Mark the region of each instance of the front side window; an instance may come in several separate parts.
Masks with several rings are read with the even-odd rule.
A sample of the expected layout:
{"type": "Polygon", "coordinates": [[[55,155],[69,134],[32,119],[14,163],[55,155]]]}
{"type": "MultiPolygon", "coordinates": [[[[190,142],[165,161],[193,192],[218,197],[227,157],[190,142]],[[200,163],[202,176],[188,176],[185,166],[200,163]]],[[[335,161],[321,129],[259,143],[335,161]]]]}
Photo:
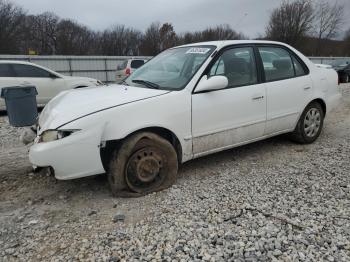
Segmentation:
{"type": "Polygon", "coordinates": [[[0,77],[14,77],[13,70],[12,72],[11,68],[9,64],[0,64],[0,77]]]}
{"type": "Polygon", "coordinates": [[[39,78],[48,78],[50,77],[50,73],[47,71],[37,67],[29,65],[21,64],[13,64],[12,66],[15,73],[17,77],[39,78]]]}
{"type": "Polygon", "coordinates": [[[290,78],[294,77],[294,68],[292,62],[291,56],[290,56],[289,52],[282,48],[274,47],[258,47],[259,51],[263,64],[265,75],[266,81],[272,81],[290,78]]]}
{"type": "Polygon", "coordinates": [[[153,88],[171,90],[179,90],[184,88],[192,78],[197,71],[209,57],[216,47],[214,46],[190,46],[186,47],[180,47],[167,50],[161,53],[138,69],[125,80],[125,83],[132,86],[136,86],[153,88]]]}
{"type": "Polygon", "coordinates": [[[224,51],[223,53],[214,64],[210,70],[209,77],[216,75],[222,75],[228,77],[228,88],[256,84],[257,82],[257,74],[253,48],[251,47],[244,47],[240,48],[235,48],[224,51]]]}
{"type": "Polygon", "coordinates": [[[122,70],[126,69],[128,61],[129,60],[124,60],[126,61],[120,62],[122,63],[117,66],[117,70],[122,70]]]}

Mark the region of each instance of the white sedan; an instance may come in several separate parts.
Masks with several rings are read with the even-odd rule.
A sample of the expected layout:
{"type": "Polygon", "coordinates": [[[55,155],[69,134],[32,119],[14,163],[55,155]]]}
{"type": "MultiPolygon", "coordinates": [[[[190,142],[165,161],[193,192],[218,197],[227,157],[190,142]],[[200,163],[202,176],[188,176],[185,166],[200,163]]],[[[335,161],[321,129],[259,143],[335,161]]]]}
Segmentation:
{"type": "Polygon", "coordinates": [[[116,195],[141,195],[169,187],[175,181],[179,164],[195,158],[288,132],[294,141],[306,144],[314,142],[320,136],[325,115],[336,106],[341,96],[337,74],[334,70],[319,68],[297,50],[285,44],[276,42],[246,40],[248,41],[223,41],[192,44],[169,49],[161,53],[135,72],[120,85],[115,85],[105,89],[92,88],[84,90],[75,90],[61,93],[46,106],[40,117],[35,141],[30,150],[29,157],[32,164],[36,166],[51,166],[57,179],[73,179],[107,172],[112,191],[116,195]],[[273,54],[273,61],[264,61],[266,52],[273,54]],[[171,63],[175,66],[159,66],[171,63]]]}
{"type": "MultiPolygon", "coordinates": [[[[98,86],[104,84],[98,80],[90,78],[65,76],[44,67],[32,63],[19,61],[10,61],[0,60],[0,92],[3,87],[23,86],[35,86],[38,92],[37,101],[39,106],[44,106],[51,99],[62,91],[78,88],[92,86],[98,86]]],[[[0,111],[5,109],[5,101],[0,98],[0,111]]]]}

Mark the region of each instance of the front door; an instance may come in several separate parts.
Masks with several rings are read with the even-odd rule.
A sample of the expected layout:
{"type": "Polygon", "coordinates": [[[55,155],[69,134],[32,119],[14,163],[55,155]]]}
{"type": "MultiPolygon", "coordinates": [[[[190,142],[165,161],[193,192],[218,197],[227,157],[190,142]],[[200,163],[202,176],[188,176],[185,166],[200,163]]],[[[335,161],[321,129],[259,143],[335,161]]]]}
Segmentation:
{"type": "Polygon", "coordinates": [[[266,92],[264,84],[259,84],[255,57],[253,47],[239,47],[228,49],[219,57],[213,65],[208,74],[208,78],[215,75],[225,75],[228,79],[228,87],[224,89],[203,93],[198,93],[194,92],[192,96],[192,122],[193,152],[195,157],[235,146],[261,137],[264,133],[266,117],[266,92]]]}

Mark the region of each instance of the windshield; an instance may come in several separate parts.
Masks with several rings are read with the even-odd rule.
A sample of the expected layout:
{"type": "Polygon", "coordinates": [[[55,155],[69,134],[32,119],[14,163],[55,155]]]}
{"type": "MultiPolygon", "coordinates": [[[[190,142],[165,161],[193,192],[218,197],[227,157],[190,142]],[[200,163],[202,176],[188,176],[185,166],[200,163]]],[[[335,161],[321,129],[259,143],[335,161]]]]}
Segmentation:
{"type": "Polygon", "coordinates": [[[124,82],[129,85],[134,86],[171,90],[179,90],[184,88],[188,83],[196,72],[215,49],[215,46],[190,46],[188,47],[181,47],[167,50],[159,54],[128,77],[124,82]]]}

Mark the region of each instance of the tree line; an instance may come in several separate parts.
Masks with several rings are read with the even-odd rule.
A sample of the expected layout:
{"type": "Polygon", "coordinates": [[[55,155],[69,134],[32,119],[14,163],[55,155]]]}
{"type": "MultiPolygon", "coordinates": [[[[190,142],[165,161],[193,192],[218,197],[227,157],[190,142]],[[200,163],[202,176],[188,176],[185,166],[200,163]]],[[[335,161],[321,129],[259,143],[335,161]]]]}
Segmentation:
{"type": "MultiPolygon", "coordinates": [[[[126,55],[135,56],[140,55],[151,56],[173,46],[195,42],[233,39],[248,39],[245,35],[236,31],[228,25],[222,25],[212,26],[200,31],[176,33],[171,23],[161,24],[157,22],[152,23],[144,32],[124,25],[116,25],[102,31],[95,31],[71,19],[63,19],[51,12],[47,12],[37,15],[28,14],[24,9],[8,0],[0,0],[0,54],[24,54],[33,53],[43,55],[126,55]]],[[[318,1],[306,0],[298,0],[290,1],[284,0],[281,5],[272,11],[271,15],[264,34],[261,38],[286,42],[310,55],[320,55],[325,54],[330,50],[336,50],[344,55],[350,55],[350,28],[343,41],[336,41],[332,40],[338,33],[344,22],[343,6],[336,2],[332,4],[323,0],[318,1]],[[334,45],[342,47],[335,49],[334,45]]]]}
{"type": "Polygon", "coordinates": [[[344,6],[335,1],[331,3],[325,0],[298,0],[290,1],[284,0],[281,5],[272,11],[266,30],[266,34],[265,38],[285,42],[301,50],[307,54],[319,56],[324,55],[346,55],[350,56],[350,27],[345,34],[343,41],[337,41],[332,39],[337,35],[345,24],[344,10],[344,6]]]}

